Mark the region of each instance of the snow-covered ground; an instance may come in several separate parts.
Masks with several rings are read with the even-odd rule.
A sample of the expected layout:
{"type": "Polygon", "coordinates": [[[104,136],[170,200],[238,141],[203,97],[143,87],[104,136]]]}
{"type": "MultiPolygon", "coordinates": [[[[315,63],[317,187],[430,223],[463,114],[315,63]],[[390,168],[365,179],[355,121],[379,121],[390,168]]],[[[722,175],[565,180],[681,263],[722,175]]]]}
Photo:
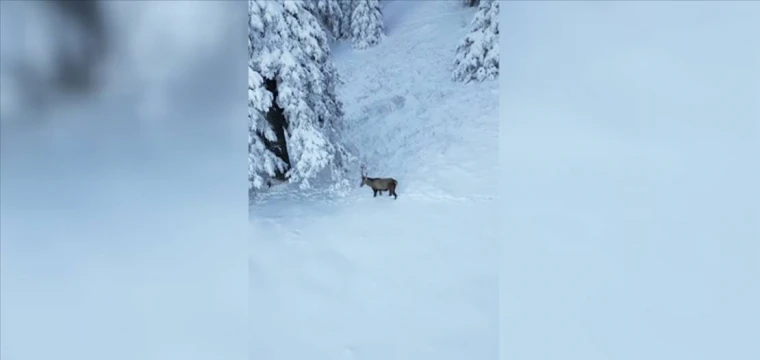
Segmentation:
{"type": "Polygon", "coordinates": [[[397,201],[387,195],[375,198],[367,187],[360,188],[359,170],[354,174],[356,190],[345,198],[332,199],[316,196],[304,200],[274,195],[251,206],[252,235],[250,243],[250,286],[252,337],[250,357],[254,359],[496,359],[498,355],[497,221],[498,161],[498,82],[465,85],[450,81],[451,66],[457,44],[468,31],[475,9],[462,7],[460,2],[426,1],[391,1],[382,2],[387,36],[379,46],[363,52],[354,51],[349,44],[338,44],[334,50],[337,67],[345,84],[339,90],[346,111],[347,133],[372,177],[395,177],[399,182],[397,201]]]}

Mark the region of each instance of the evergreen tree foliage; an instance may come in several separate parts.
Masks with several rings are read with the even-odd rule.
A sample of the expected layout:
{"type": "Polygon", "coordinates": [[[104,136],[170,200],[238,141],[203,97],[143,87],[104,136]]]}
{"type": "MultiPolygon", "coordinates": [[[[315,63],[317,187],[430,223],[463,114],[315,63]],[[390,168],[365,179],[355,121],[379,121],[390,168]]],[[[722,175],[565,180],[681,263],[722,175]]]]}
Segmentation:
{"type": "Polygon", "coordinates": [[[306,0],[306,4],[312,12],[320,21],[323,26],[333,40],[341,39],[346,31],[347,30],[343,28],[347,26],[343,12],[342,3],[349,0],[306,0]]]}
{"type": "Polygon", "coordinates": [[[356,0],[340,0],[339,4],[341,9],[342,17],[341,23],[341,27],[339,39],[351,39],[352,35],[351,26],[351,18],[356,5],[356,0]]]}
{"type": "MultiPolygon", "coordinates": [[[[249,34],[252,45],[250,75],[252,111],[259,113],[252,116],[253,128],[262,134],[258,142],[266,146],[269,140],[270,150],[275,150],[273,142],[283,143],[288,147],[279,154],[287,154],[283,160],[288,169],[285,175],[289,182],[298,184],[303,188],[311,187],[310,181],[327,168],[331,169],[334,180],[341,180],[345,161],[351,156],[340,143],[339,138],[344,113],[335,88],[339,80],[324,30],[305,2],[284,0],[249,0],[249,34]],[[284,121],[274,121],[279,112],[284,121]],[[262,124],[262,117],[266,119],[271,128],[262,124]],[[279,133],[282,138],[275,139],[279,133]]],[[[252,141],[252,156],[261,158],[252,161],[252,168],[254,173],[269,175],[281,165],[252,141]]],[[[253,186],[258,185],[256,175],[252,175],[253,186]]]]}
{"type": "Polygon", "coordinates": [[[252,39],[249,33],[248,44],[249,61],[248,66],[248,99],[249,133],[248,150],[249,192],[262,188],[268,178],[275,177],[279,174],[284,174],[287,169],[287,163],[273,152],[270,144],[276,143],[278,139],[272,127],[264,116],[272,105],[273,97],[271,93],[265,90],[263,77],[253,67],[253,56],[252,39]]]}
{"type": "Polygon", "coordinates": [[[452,75],[453,80],[466,82],[475,81],[492,80],[497,78],[499,73],[499,2],[494,0],[481,0],[476,14],[471,24],[472,30],[457,47],[452,75]]]}
{"type": "Polygon", "coordinates": [[[384,22],[383,17],[378,0],[354,0],[354,8],[350,19],[351,37],[354,48],[362,50],[375,46],[379,44],[384,34],[384,22]]]}

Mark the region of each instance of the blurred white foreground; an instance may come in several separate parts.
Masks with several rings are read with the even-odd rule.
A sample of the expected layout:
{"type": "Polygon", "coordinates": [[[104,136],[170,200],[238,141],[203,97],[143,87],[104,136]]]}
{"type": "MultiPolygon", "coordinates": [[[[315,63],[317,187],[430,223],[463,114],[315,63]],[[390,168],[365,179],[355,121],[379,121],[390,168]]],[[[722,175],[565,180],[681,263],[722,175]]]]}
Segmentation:
{"type": "Polygon", "coordinates": [[[500,259],[501,341],[503,359],[622,360],[727,359],[760,359],[760,180],[760,16],[760,2],[677,1],[537,2],[503,2],[502,40],[506,51],[501,63],[505,75],[501,83],[501,176],[504,192],[501,203],[502,253],[500,259]]]}
{"type": "MultiPolygon", "coordinates": [[[[245,42],[245,2],[171,2],[107,2],[113,7],[108,14],[114,52],[106,64],[102,87],[90,95],[56,104],[42,120],[12,108],[16,121],[2,121],[0,160],[0,357],[4,360],[71,359],[86,360],[246,359],[247,311],[245,237],[246,232],[245,129],[247,111],[244,91],[246,54],[245,42]]],[[[2,1],[0,7],[2,58],[45,62],[29,49],[36,46],[28,36],[32,30],[42,31],[55,41],[57,32],[41,13],[23,12],[21,2],[2,1]],[[37,22],[23,23],[26,15],[36,17],[37,22]]],[[[3,116],[7,104],[3,96],[3,116]]]]}

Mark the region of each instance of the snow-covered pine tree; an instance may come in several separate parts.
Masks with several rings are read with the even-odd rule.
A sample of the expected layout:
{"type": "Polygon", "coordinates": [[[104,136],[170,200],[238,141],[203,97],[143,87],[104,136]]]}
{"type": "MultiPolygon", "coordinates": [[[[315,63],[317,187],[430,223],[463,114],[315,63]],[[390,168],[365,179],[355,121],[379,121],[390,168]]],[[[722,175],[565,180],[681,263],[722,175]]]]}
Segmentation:
{"type": "Polygon", "coordinates": [[[320,22],[331,37],[335,40],[342,38],[342,34],[347,31],[342,28],[348,24],[344,24],[344,15],[342,9],[342,2],[348,0],[306,0],[306,4],[312,12],[320,21],[320,22]]]}
{"type": "Polygon", "coordinates": [[[278,143],[278,138],[272,126],[267,120],[266,115],[272,105],[273,97],[271,93],[265,89],[263,76],[253,68],[253,52],[251,34],[249,34],[248,43],[249,62],[248,67],[248,93],[249,101],[248,105],[249,127],[248,158],[249,168],[249,193],[262,188],[269,178],[282,176],[288,170],[288,165],[283,159],[273,152],[273,144],[278,143]]]}
{"type": "Polygon", "coordinates": [[[350,39],[352,35],[351,30],[351,20],[352,14],[356,4],[356,0],[340,0],[340,6],[342,15],[340,35],[339,38],[342,39],[350,39]]]}
{"type": "MultiPolygon", "coordinates": [[[[251,63],[252,73],[260,75],[262,81],[258,82],[258,87],[271,94],[272,100],[268,107],[264,99],[255,110],[264,115],[278,109],[284,118],[282,133],[286,147],[288,170],[286,176],[291,183],[297,183],[303,188],[311,187],[310,180],[315,178],[323,169],[330,168],[334,180],[343,180],[345,162],[352,157],[338,139],[343,117],[342,103],[337,99],[336,85],[339,81],[325,33],[319,22],[302,1],[278,0],[249,0],[250,12],[249,31],[252,43],[251,63]]],[[[268,116],[269,123],[273,126],[272,116],[268,116]]],[[[277,133],[278,129],[274,127],[273,132],[277,133]]],[[[257,80],[251,80],[255,86],[257,80]]]]}
{"type": "Polygon", "coordinates": [[[478,6],[480,2],[480,0],[462,0],[465,6],[471,7],[478,6]]]}
{"type": "Polygon", "coordinates": [[[384,22],[382,13],[379,4],[379,0],[355,0],[354,8],[351,17],[350,28],[351,26],[351,38],[355,49],[363,50],[378,45],[384,34],[384,22]]]}
{"type": "Polygon", "coordinates": [[[499,72],[499,2],[495,0],[481,0],[478,9],[472,24],[472,30],[457,47],[452,75],[452,80],[468,82],[475,80],[480,81],[497,79],[499,72]]]}

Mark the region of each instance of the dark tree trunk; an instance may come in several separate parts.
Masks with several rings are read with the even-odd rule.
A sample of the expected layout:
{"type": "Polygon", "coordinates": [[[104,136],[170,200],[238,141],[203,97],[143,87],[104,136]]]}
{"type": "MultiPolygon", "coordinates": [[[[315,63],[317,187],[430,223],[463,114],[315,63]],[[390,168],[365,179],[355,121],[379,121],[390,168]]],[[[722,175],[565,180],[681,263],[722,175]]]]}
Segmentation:
{"type": "MultiPolygon", "coordinates": [[[[277,104],[277,82],[273,79],[265,79],[265,88],[273,94],[273,99],[272,106],[266,114],[266,119],[272,127],[277,137],[277,142],[271,142],[265,139],[264,140],[265,146],[286,163],[289,169],[291,165],[289,157],[285,135],[285,130],[288,125],[287,120],[284,114],[284,110],[277,104]]],[[[285,181],[286,177],[285,174],[278,171],[275,176],[275,178],[281,181],[285,181]]]]}

